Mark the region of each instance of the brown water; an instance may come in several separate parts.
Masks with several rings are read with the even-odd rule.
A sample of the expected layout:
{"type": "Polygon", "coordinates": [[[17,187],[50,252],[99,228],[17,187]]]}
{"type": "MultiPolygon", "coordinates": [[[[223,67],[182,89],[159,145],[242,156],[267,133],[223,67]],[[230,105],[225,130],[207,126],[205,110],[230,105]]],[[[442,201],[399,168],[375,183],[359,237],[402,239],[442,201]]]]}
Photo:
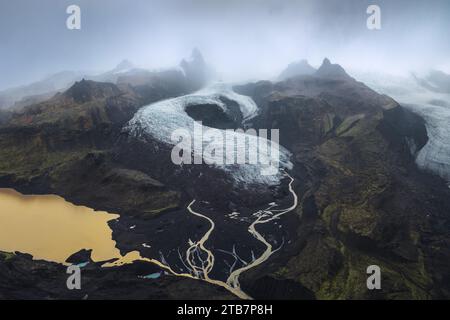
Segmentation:
{"type": "Polygon", "coordinates": [[[11,189],[0,189],[0,251],[11,252],[17,251],[30,254],[36,259],[40,259],[62,263],[72,254],[82,249],[92,249],[92,259],[97,262],[121,257],[119,250],[115,247],[116,243],[112,239],[112,231],[106,222],[117,219],[119,215],[101,211],[95,211],[90,208],[82,206],[76,206],[55,195],[23,195],[11,189]]]}
{"type": "Polygon", "coordinates": [[[76,206],[55,195],[33,196],[23,195],[11,189],[0,189],[0,251],[12,252],[17,251],[31,254],[36,259],[41,259],[63,263],[72,254],[82,249],[93,249],[92,256],[93,261],[117,260],[103,264],[103,267],[110,267],[119,266],[137,261],[145,261],[156,265],[176,276],[200,280],[223,287],[241,299],[252,299],[240,288],[239,277],[242,273],[259,265],[267,260],[274,253],[280,249],[273,250],[272,245],[255,229],[256,225],[268,223],[289,212],[293,211],[298,205],[298,197],[292,188],[293,178],[286,173],[291,180],[288,185],[294,199],[292,206],[286,209],[273,209],[274,204],[263,210],[256,212],[257,218],[250,226],[247,231],[266,246],[264,253],[247,265],[232,272],[226,282],[210,278],[209,274],[213,268],[215,259],[213,252],[205,247],[205,243],[215,229],[214,221],[201,213],[194,211],[191,207],[195,200],[190,203],[187,210],[194,215],[209,221],[210,227],[200,240],[192,243],[186,252],[186,261],[191,267],[192,272],[186,273],[178,273],[164,261],[142,257],[138,251],[133,251],[121,256],[112,239],[112,232],[107,223],[109,220],[118,219],[118,215],[94,210],[83,206],[76,206]],[[199,251],[207,253],[207,259],[201,261],[201,266],[194,265],[191,258],[194,253],[199,254],[199,251]]]}

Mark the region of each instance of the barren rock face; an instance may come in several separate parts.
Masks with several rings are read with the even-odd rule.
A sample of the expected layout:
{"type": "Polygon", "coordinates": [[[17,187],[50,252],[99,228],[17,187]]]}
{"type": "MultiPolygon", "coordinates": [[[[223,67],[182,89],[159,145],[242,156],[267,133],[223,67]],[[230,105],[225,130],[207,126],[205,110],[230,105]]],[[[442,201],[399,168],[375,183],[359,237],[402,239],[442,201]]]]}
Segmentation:
{"type": "MultiPolygon", "coordinates": [[[[371,297],[362,283],[363,277],[358,275],[358,270],[368,263],[379,263],[384,270],[390,270],[381,298],[423,298],[448,293],[448,287],[440,279],[443,265],[448,265],[449,250],[442,248],[436,251],[427,244],[446,238],[444,228],[432,236],[425,236],[419,246],[416,237],[425,225],[429,226],[427,219],[444,222],[449,220],[442,208],[450,206],[433,200],[435,191],[442,200],[448,192],[442,180],[432,178],[416,167],[415,156],[427,148],[429,135],[424,119],[402,107],[389,97],[380,95],[349,77],[340,78],[315,75],[299,77],[275,84],[263,82],[237,87],[237,91],[250,95],[259,105],[263,112],[253,121],[256,127],[282,126],[281,141],[293,154],[294,171],[303,180],[301,190],[305,190],[301,214],[303,219],[298,228],[298,253],[283,266],[268,274],[279,279],[291,279],[304,285],[315,293],[318,298],[371,297]],[[409,269],[407,278],[415,280],[419,287],[430,288],[431,283],[439,284],[440,288],[432,293],[426,290],[410,291],[408,283],[394,275],[398,266],[403,270],[406,265],[409,269]],[[432,267],[426,275],[420,275],[420,258],[423,253],[427,256],[432,267]],[[389,266],[380,261],[386,258],[394,264],[389,266]],[[442,257],[438,251],[442,249],[446,252],[442,257]],[[431,212],[429,216],[422,213],[431,212]]],[[[247,278],[258,278],[258,269],[247,278]]]]}

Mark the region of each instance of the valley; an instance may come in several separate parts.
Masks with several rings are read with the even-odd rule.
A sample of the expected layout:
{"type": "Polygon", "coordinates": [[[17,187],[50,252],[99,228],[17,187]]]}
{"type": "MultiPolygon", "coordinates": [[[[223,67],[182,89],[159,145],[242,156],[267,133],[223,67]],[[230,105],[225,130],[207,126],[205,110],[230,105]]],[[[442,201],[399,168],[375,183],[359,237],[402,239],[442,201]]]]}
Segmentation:
{"type": "MultiPolygon", "coordinates": [[[[287,77],[281,81],[260,81],[234,85],[192,87],[195,82],[176,72],[139,75],[125,73],[120,84],[81,80],[64,92],[15,112],[0,128],[0,187],[14,189],[26,196],[57,195],[74,205],[90,208],[90,218],[103,216],[98,211],[111,212],[112,219],[103,220],[104,239],[112,251],[100,258],[92,244],[84,243],[74,248],[63,245],[70,251],[72,263],[88,263],[83,269],[84,284],[81,292],[68,292],[64,285],[64,258],[51,258],[25,247],[8,247],[0,256],[0,271],[7,276],[0,283],[0,297],[45,298],[145,298],[298,299],[425,299],[447,297],[450,256],[448,235],[450,199],[445,180],[417,166],[414,150],[422,150],[429,142],[425,120],[386,95],[381,95],[349,76],[342,67],[325,59],[318,70],[287,77]],[[170,128],[188,128],[196,121],[207,119],[211,127],[217,126],[221,130],[240,128],[279,129],[282,165],[276,176],[262,177],[258,165],[251,167],[222,166],[209,163],[182,165],[171,162],[170,128]],[[372,263],[384,269],[383,288],[380,292],[367,291],[365,268],[372,263]],[[200,105],[211,112],[193,112],[200,105]],[[28,278],[21,278],[27,270],[35,270],[28,278]],[[31,282],[36,290],[26,291],[31,282]]],[[[197,52],[195,66],[202,65],[197,52]]]]}

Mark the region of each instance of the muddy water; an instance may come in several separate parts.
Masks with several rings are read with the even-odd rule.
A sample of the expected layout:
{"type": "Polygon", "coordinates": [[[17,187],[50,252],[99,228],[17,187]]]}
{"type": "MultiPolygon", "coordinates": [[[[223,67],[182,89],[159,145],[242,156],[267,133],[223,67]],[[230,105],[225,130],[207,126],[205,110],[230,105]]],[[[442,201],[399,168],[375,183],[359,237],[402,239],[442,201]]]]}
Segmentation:
{"type": "Polygon", "coordinates": [[[92,259],[97,262],[121,257],[119,250],[115,246],[116,242],[112,240],[112,231],[109,227],[107,222],[120,217],[117,215],[91,209],[83,206],[76,206],[55,195],[23,195],[11,189],[0,189],[0,251],[11,252],[17,251],[30,254],[36,259],[40,259],[62,263],[72,254],[82,249],[92,249],[92,259]]]}

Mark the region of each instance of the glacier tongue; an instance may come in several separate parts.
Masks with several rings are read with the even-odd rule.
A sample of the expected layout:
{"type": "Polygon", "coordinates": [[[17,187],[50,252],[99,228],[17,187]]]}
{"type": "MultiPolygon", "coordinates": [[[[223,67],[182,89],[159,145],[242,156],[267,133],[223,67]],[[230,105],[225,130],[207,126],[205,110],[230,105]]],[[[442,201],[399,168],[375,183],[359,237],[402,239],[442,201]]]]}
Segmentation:
{"type": "Polygon", "coordinates": [[[433,92],[419,85],[413,78],[380,76],[372,75],[361,75],[360,79],[377,91],[387,94],[395,99],[402,105],[424,118],[426,125],[429,140],[425,146],[419,151],[416,158],[416,162],[419,167],[433,172],[450,182],[450,94],[433,92]]]}
{"type": "MultiPolygon", "coordinates": [[[[176,130],[183,129],[187,131],[193,139],[198,133],[197,127],[201,126],[201,131],[226,136],[224,130],[202,126],[187,114],[186,108],[195,105],[215,105],[227,112],[228,106],[219,98],[223,97],[235,102],[239,105],[244,121],[251,119],[257,115],[258,107],[250,97],[240,95],[234,92],[228,84],[218,83],[191,94],[161,101],[142,107],[123,129],[129,134],[144,141],[149,138],[168,145],[180,146],[180,142],[174,142],[171,137],[176,130]]],[[[238,152],[246,149],[245,156],[246,160],[253,155],[258,155],[258,163],[232,164],[220,164],[214,163],[210,165],[228,172],[236,183],[244,187],[252,185],[278,185],[283,175],[282,169],[291,169],[290,154],[286,149],[276,143],[261,136],[257,136],[242,132],[226,130],[226,134],[231,136],[235,144],[231,147],[238,152]],[[273,174],[264,174],[269,170],[277,169],[273,174]],[[265,144],[268,148],[260,148],[265,144]],[[270,164],[277,164],[275,168],[270,164]]],[[[193,144],[193,152],[202,157],[204,163],[213,163],[213,159],[203,152],[206,148],[211,149],[224,149],[224,143],[216,139],[207,139],[204,134],[202,145],[193,144]]],[[[181,140],[181,146],[185,143],[191,143],[181,140]]],[[[182,147],[188,148],[188,144],[182,147]]]]}
{"type": "Polygon", "coordinates": [[[417,105],[410,105],[405,105],[420,115],[425,119],[429,141],[420,151],[417,156],[416,161],[419,167],[433,171],[450,182],[450,108],[428,105],[429,104],[417,105]]]}

